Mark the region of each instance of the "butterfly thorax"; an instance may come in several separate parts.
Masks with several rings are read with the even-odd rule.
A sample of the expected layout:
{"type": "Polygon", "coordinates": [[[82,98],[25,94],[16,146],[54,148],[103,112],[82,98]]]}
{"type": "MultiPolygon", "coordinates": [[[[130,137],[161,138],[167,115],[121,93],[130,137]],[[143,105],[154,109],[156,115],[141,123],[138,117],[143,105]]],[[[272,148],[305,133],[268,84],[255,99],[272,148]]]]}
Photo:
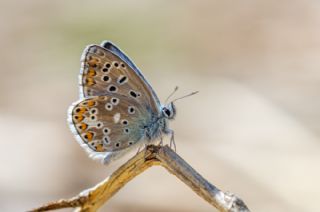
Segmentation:
{"type": "Polygon", "coordinates": [[[171,102],[170,104],[161,106],[161,111],[159,115],[153,117],[151,122],[148,124],[144,126],[145,130],[145,136],[148,141],[151,141],[161,137],[162,134],[168,134],[172,131],[169,128],[168,120],[174,119],[174,118],[176,114],[176,110],[174,104],[171,102]]]}
{"type": "Polygon", "coordinates": [[[168,122],[167,118],[163,117],[159,117],[154,121],[150,123],[151,124],[145,126],[145,137],[148,142],[151,142],[160,137],[161,137],[162,134],[167,134],[168,132],[168,122]]]}

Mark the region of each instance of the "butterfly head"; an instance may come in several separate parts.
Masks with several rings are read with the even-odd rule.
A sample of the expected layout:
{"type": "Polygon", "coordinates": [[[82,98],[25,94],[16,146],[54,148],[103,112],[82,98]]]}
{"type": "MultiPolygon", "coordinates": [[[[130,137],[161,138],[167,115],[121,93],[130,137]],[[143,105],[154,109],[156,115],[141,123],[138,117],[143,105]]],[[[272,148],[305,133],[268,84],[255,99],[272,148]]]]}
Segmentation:
{"type": "Polygon", "coordinates": [[[163,117],[164,117],[170,120],[170,119],[174,119],[176,114],[176,108],[173,102],[170,102],[170,103],[162,107],[162,113],[163,117]]]}

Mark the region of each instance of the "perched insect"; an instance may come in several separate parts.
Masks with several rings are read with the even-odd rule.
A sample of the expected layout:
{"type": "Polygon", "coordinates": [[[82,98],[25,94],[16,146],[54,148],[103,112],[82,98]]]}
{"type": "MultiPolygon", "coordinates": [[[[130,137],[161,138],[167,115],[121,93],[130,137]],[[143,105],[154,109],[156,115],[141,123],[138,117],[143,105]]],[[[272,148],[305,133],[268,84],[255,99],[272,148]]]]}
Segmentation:
{"type": "MultiPolygon", "coordinates": [[[[92,158],[102,160],[103,164],[108,164],[112,161],[120,157],[130,150],[140,145],[147,144],[154,142],[158,139],[162,140],[162,135],[167,134],[171,135],[171,142],[174,142],[174,132],[168,126],[168,120],[173,120],[176,114],[176,109],[174,103],[176,99],[165,105],[161,105],[160,101],[152,88],[136,66],[122,51],[109,41],[105,41],[100,45],[90,45],[85,49],[81,58],[80,83],[80,100],[72,105],[69,109],[68,117],[70,127],[76,138],[83,148],[86,149],[92,158]]],[[[198,93],[194,92],[184,97],[198,93]]]]}

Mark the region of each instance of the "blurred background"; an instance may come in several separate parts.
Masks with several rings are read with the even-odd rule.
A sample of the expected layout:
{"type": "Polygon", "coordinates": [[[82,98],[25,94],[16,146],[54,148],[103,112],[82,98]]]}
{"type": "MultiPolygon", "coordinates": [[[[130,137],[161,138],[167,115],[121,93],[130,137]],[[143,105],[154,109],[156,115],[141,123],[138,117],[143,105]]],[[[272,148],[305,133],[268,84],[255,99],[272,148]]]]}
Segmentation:
{"type": "MultiPolygon", "coordinates": [[[[267,212],[289,211],[298,212],[319,211],[320,189],[320,109],[320,2],[279,0],[261,1],[219,1],[215,0],[197,1],[104,1],[39,1],[0,0],[0,40],[1,50],[0,117],[1,139],[0,162],[0,211],[24,211],[56,199],[71,197],[101,181],[127,160],[132,154],[108,167],[90,160],[72,136],[66,121],[68,106],[78,99],[78,78],[81,54],[86,45],[111,40],[127,53],[142,71],[163,101],[177,84],[180,88],[176,97],[198,89],[200,94],[177,102],[178,111],[177,118],[170,126],[175,130],[178,153],[208,180],[220,188],[235,193],[243,199],[252,211],[267,212]]],[[[105,205],[102,211],[126,212],[141,211],[213,211],[212,207],[176,178],[160,167],[153,167],[129,183],[105,205]]]]}

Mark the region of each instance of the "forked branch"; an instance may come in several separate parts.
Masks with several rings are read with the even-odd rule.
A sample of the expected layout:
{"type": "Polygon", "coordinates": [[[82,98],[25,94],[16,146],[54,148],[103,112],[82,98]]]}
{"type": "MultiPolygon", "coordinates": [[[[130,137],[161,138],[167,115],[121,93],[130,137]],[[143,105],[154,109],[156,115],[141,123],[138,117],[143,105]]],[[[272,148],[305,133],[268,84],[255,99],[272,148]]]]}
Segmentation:
{"type": "Polygon", "coordinates": [[[164,167],[172,174],[176,176],[193,190],[197,194],[220,211],[227,212],[248,212],[249,210],[243,201],[236,196],[228,192],[223,192],[206,180],[198,173],[178,155],[167,146],[160,146],[150,145],[143,151],[133,157],[123,165],[110,176],[95,186],[82,192],[77,196],[69,199],[52,202],[38,208],[31,210],[36,212],[41,211],[47,211],[56,209],[72,207],[75,208],[82,212],[91,212],[96,211],[127,183],[132,179],[148,168],[154,165],[160,165],[164,167]]]}

